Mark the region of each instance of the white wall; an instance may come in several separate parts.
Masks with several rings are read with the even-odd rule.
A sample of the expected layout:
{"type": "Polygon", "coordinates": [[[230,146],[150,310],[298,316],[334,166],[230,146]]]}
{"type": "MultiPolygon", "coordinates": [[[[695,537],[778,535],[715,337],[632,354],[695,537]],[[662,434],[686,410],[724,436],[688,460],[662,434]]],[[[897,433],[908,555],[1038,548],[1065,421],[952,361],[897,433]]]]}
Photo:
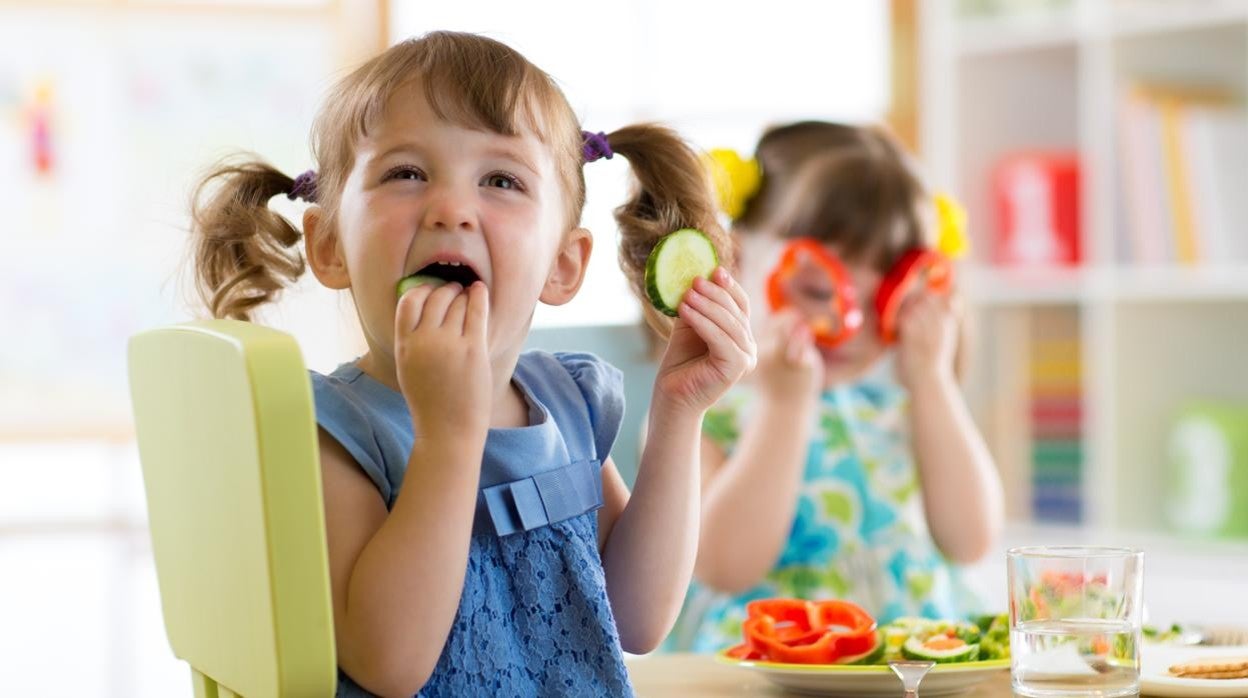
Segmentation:
{"type": "MultiPolygon", "coordinates": [[[[660,121],[675,127],[698,148],[733,147],[748,155],[766,125],[807,118],[856,121],[879,120],[885,112],[889,90],[888,19],[886,2],[775,0],[763,6],[755,3],[714,3],[691,0],[638,0],[591,13],[582,1],[560,0],[542,3],[539,19],[532,4],[486,0],[469,3],[393,3],[392,38],[396,40],[438,29],[478,32],[512,45],[558,81],[587,130],[605,132],[638,121],[660,121]]],[[[625,199],[630,174],[625,163],[617,159],[593,163],[585,169],[589,195],[583,223],[596,233],[596,251],[586,283],[573,303],[559,308],[539,307],[534,326],[634,323],[641,316],[615,260],[617,238],[611,210],[625,199]]]]}

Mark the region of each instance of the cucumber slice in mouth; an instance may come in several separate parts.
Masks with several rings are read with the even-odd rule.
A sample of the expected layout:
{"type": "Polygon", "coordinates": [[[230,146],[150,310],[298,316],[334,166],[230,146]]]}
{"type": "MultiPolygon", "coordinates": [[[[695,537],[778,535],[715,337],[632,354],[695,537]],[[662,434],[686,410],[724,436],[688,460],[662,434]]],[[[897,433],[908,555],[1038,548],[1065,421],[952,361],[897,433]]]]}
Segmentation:
{"type": "Polygon", "coordinates": [[[435,287],[443,285],[449,282],[434,276],[419,274],[415,274],[402,279],[397,285],[397,295],[401,298],[407,291],[422,285],[434,285],[435,287]]]}
{"type": "Polygon", "coordinates": [[[668,316],[677,317],[677,308],[696,277],[708,278],[719,265],[719,259],[715,248],[709,237],[697,229],[685,228],[669,234],[660,240],[649,255],[646,266],[645,279],[647,296],[656,309],[668,316]]]}
{"type": "Polygon", "coordinates": [[[462,287],[467,288],[480,278],[474,269],[466,264],[439,262],[435,262],[427,265],[415,273],[403,278],[397,285],[397,294],[400,298],[407,291],[418,286],[429,284],[439,286],[452,282],[459,283],[462,287]]]}

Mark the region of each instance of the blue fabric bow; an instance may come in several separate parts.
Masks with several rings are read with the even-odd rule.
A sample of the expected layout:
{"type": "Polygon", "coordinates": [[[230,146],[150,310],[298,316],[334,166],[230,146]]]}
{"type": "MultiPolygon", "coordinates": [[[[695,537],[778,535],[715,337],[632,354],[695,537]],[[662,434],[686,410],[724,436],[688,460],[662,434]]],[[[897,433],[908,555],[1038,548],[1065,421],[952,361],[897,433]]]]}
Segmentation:
{"type": "Polygon", "coordinates": [[[569,519],[599,508],[603,505],[600,465],[598,461],[588,460],[573,463],[563,467],[518,480],[488,487],[481,490],[474,527],[474,534],[493,532],[499,537],[530,530],[569,519]]]}

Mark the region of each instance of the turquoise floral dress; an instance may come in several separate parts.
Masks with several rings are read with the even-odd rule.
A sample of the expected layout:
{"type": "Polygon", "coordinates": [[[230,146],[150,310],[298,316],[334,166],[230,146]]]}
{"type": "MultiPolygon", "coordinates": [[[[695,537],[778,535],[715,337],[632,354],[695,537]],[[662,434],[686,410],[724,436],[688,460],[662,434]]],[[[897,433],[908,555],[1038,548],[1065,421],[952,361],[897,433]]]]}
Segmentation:
{"type": "MultiPolygon", "coordinates": [[[[694,581],[677,624],[664,649],[714,652],[740,642],[746,603],[755,599],[774,597],[817,599],[838,598],[856,602],[883,623],[906,615],[960,620],[977,607],[933,543],[927,528],[908,433],[907,399],[903,390],[891,380],[891,367],[862,382],[829,390],[821,396],[791,532],[777,564],[757,586],[740,595],[722,595],[694,581]]],[[[753,402],[746,387],[731,393],[707,414],[703,433],[730,455],[735,447],[753,402]]]]}

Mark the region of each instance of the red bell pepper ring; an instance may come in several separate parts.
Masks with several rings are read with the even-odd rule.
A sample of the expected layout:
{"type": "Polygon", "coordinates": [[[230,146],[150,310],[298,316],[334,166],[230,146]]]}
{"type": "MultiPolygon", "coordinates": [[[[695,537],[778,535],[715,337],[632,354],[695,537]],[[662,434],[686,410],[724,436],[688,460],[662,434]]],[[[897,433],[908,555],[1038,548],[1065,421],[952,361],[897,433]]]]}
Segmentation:
{"type": "Polygon", "coordinates": [[[741,643],[726,650],[725,655],[731,658],[744,661],[751,661],[764,659],[763,655],[751,649],[748,643],[741,643]]]}
{"type": "Polygon", "coordinates": [[[786,663],[815,664],[834,664],[839,659],[863,654],[872,649],[877,641],[875,620],[860,607],[845,601],[804,602],[795,600],[776,599],[750,603],[747,608],[750,617],[742,625],[749,653],[757,653],[771,661],[786,663]]]}
{"type": "Polygon", "coordinates": [[[919,285],[934,293],[948,294],[952,287],[953,269],[949,259],[937,251],[920,248],[911,250],[903,255],[882,281],[876,295],[876,309],[879,317],[881,338],[886,344],[894,343],[898,336],[897,317],[904,299],[919,285]]]}
{"type": "MultiPolygon", "coordinates": [[[[766,616],[772,619],[773,623],[770,627],[770,636],[781,642],[803,644],[814,641],[822,633],[822,629],[813,624],[809,602],[796,599],[777,598],[751,601],[747,605],[747,614],[749,618],[766,616]]],[[[747,632],[746,642],[755,652],[766,653],[766,646],[752,642],[747,632]]]]}
{"type": "Polygon", "coordinates": [[[776,312],[793,304],[788,292],[789,283],[805,263],[812,263],[831,280],[833,288],[832,298],[829,302],[829,316],[810,318],[811,329],[817,344],[830,348],[845,342],[857,333],[863,323],[862,313],[856,302],[856,294],[848,272],[840,260],[828,251],[816,240],[808,238],[798,238],[787,246],[779,262],[767,279],[767,295],[770,308],[776,312]]]}

